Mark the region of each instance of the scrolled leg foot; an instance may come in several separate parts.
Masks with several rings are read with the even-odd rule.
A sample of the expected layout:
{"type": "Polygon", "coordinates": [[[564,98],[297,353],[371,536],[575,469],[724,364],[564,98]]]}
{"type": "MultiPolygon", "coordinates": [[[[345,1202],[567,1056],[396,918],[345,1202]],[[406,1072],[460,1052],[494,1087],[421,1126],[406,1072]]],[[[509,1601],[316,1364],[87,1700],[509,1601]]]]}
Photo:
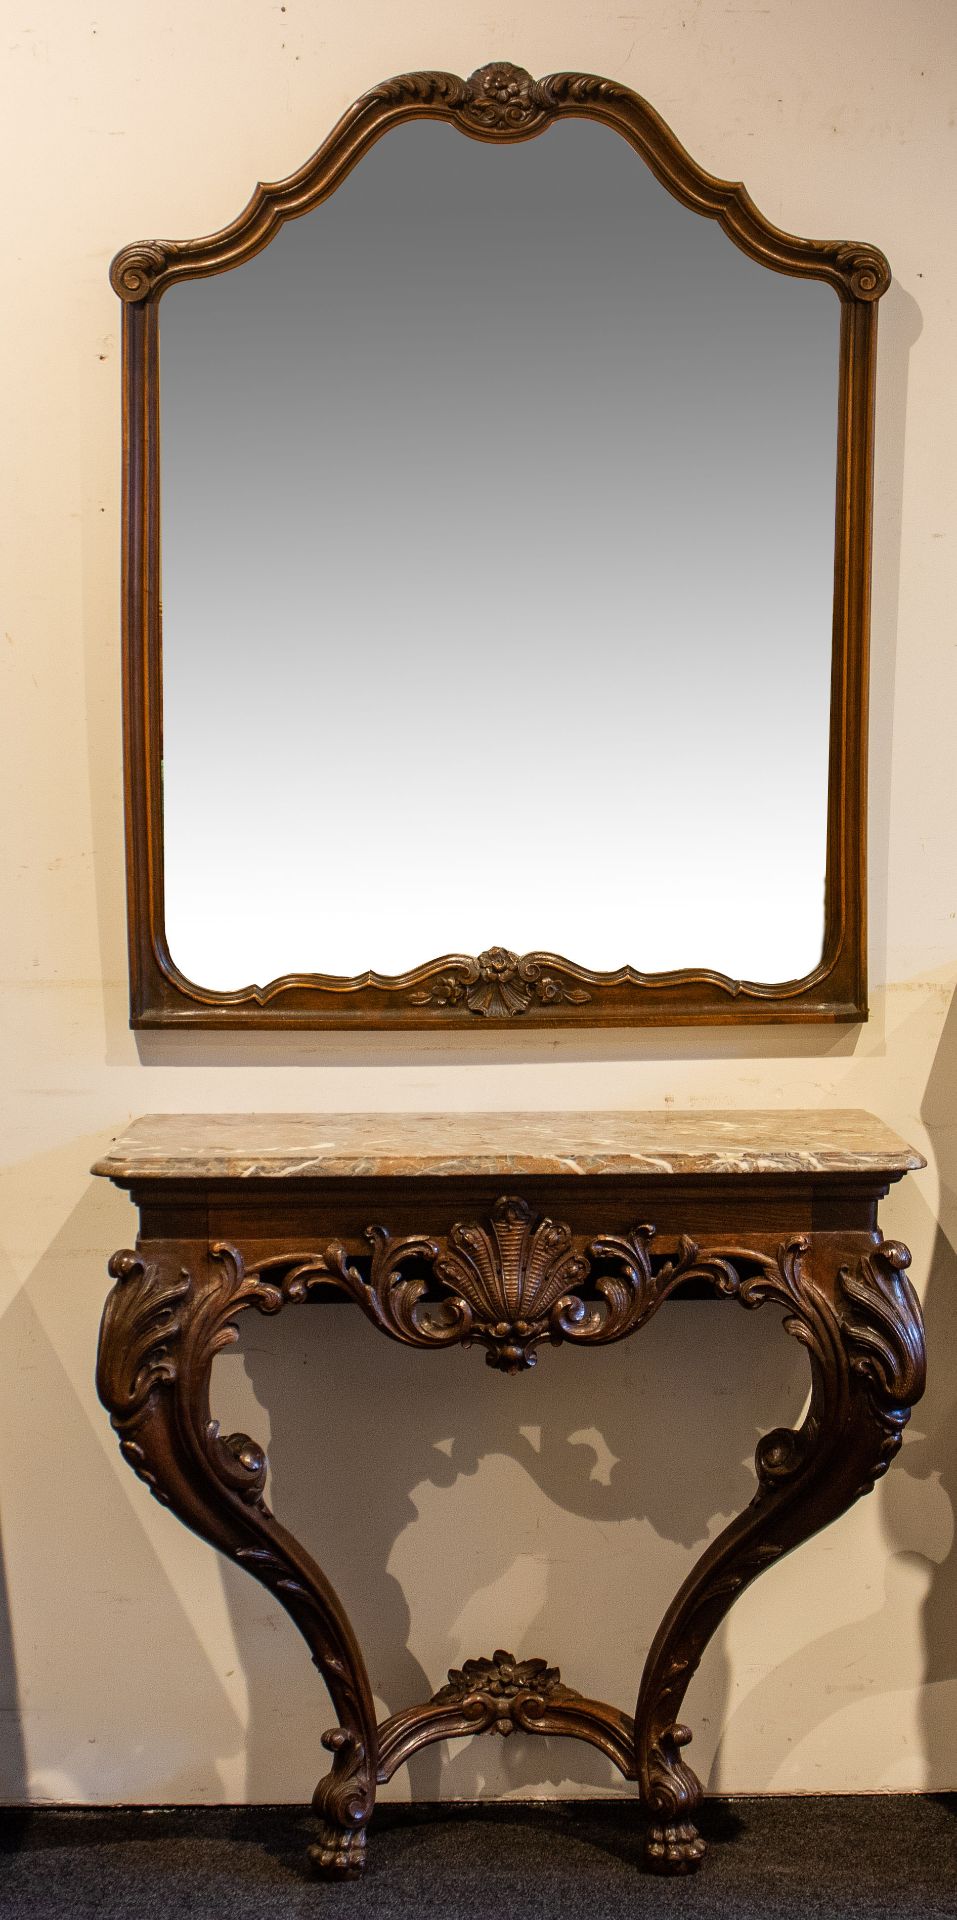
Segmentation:
{"type": "Polygon", "coordinates": [[[322,1745],[334,1755],[333,1768],[319,1783],[314,1793],[312,1805],[318,1820],[317,1841],[307,1850],[310,1869],[314,1876],[327,1879],[356,1879],[364,1872],[366,1857],[367,1826],[374,1806],[375,1776],[369,1762],[366,1746],[351,1729],[339,1726],[322,1735],[322,1745]]]}
{"type": "Polygon", "coordinates": [[[645,1863],[650,1871],[669,1875],[687,1874],[696,1870],[706,1851],[706,1844],[691,1822],[670,1822],[665,1824],[653,1823],[649,1828],[645,1843],[645,1863]]]}
{"type": "Polygon", "coordinates": [[[643,1853],[649,1871],[671,1875],[690,1873],[697,1869],[706,1851],[706,1845],[690,1818],[700,1803],[701,1785],[696,1775],[681,1755],[691,1739],[690,1730],[682,1724],[675,1723],[664,1729],[648,1751],[642,1776],[643,1797],[651,1818],[643,1853]]]}
{"type": "Polygon", "coordinates": [[[350,1832],[320,1820],[318,1827],[318,1839],[308,1850],[309,1867],[313,1877],[332,1880],[350,1880],[359,1878],[365,1870],[367,1836],[365,1827],[350,1832]]]}

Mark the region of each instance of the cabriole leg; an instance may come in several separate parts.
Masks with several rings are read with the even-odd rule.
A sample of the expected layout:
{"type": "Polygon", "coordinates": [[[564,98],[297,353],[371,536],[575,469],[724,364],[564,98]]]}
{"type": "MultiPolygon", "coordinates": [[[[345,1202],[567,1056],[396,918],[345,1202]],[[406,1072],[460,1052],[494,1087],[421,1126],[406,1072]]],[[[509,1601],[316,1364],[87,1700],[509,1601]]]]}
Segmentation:
{"type": "Polygon", "coordinates": [[[636,1757],[642,1797],[652,1819],[645,1854],[651,1870],[674,1874],[695,1870],[706,1848],[691,1819],[701,1796],[701,1784],[681,1755],[692,1735],[679,1719],[685,1693],[712,1635],[740,1594],[764,1569],[841,1515],[883,1475],[898,1449],[910,1409],[923,1392],[925,1363],[921,1309],[905,1274],[911,1255],[900,1243],[876,1241],[871,1251],[847,1263],[837,1236],[821,1235],[791,1243],[753,1279],[742,1280],[735,1296],[748,1308],[771,1302],[785,1310],[785,1329],[807,1347],[812,1373],[811,1407],[800,1430],[779,1429],[763,1437],[756,1454],[758,1488],[750,1507],[724,1530],[692,1570],[661,1624],[646,1661],[636,1711],[636,1757]]]}
{"type": "Polygon", "coordinates": [[[249,1307],[268,1314],[305,1295],[294,1280],[284,1288],[245,1273],[241,1257],[231,1249],[194,1242],[162,1242],[113,1255],[109,1269],[116,1283],[108,1299],[101,1327],[97,1374],[98,1394],[110,1413],[125,1458],[157,1498],[194,1531],[271,1590],[301,1631],[330,1693],[339,1723],[321,1741],[334,1754],[331,1771],[318,1783],[313,1802],[320,1828],[309,1858],[315,1872],[326,1877],[355,1877],[363,1868],[367,1824],[374,1805],[377,1760],[376,1721],[364,1661],[341,1603],[315,1562],[271,1515],[263,1498],[267,1464],[263,1450],[244,1433],[222,1436],[209,1408],[210,1373],[215,1355],[237,1338],[236,1315],[249,1307]]]}

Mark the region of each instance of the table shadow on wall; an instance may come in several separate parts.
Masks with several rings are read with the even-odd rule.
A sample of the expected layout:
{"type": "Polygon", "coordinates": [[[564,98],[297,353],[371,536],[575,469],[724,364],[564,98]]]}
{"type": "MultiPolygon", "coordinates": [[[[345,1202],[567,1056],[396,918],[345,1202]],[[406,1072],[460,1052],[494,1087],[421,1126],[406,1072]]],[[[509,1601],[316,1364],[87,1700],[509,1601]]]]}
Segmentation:
{"type": "Polygon", "coordinates": [[[0,1532],[0,1799],[18,1803],[26,1797],[27,1771],[14,1643],[10,1613],[2,1534],[0,1532]]]}
{"type": "MultiPolygon", "coordinates": [[[[424,1356],[383,1340],[349,1307],[303,1308],[243,1329],[241,1350],[218,1361],[212,1403],[225,1428],[238,1422],[263,1440],[271,1419],[269,1501],[275,1513],[315,1556],[341,1596],[365,1652],[374,1690],[390,1711],[428,1699],[451,1665],[501,1646],[560,1665],[566,1683],[633,1711],[644,1652],[673,1594],[711,1535],[748,1503],[754,1490],[753,1451],[760,1433],[800,1416],[808,1380],[806,1359],[773,1312],[745,1316],[732,1302],[674,1302],[635,1340],[593,1355],[545,1349],[534,1372],[512,1380],[487,1369],[478,1350],[424,1356]]],[[[275,1799],[279,1773],[289,1780],[288,1797],[305,1797],[327,1765],[318,1736],[333,1720],[324,1690],[317,1690],[296,1630],[243,1574],[223,1562],[223,1576],[249,1692],[247,1798],[275,1799]],[[275,1615],[275,1633],[263,1633],[264,1605],[275,1615]]],[[[411,1764],[407,1780],[414,1798],[477,1798],[490,1793],[632,1791],[597,1751],[580,1743],[514,1736],[425,1749],[411,1764]]],[[[729,1676],[721,1629],[692,1688],[688,1710],[702,1771],[728,1698],[729,1676]]]]}
{"type": "MultiPolygon", "coordinates": [[[[124,1199],[92,1181],[0,1319],[0,1357],[5,1410],[16,1439],[4,1485],[3,1527],[22,1602],[12,1616],[0,1581],[0,1700],[0,1798],[14,1805],[35,1797],[70,1802],[186,1802],[215,1799],[215,1764],[243,1749],[243,1725],[167,1571],[168,1556],[177,1547],[176,1522],[157,1508],[120,1460],[105,1411],[96,1403],[93,1380],[98,1318],[109,1287],[104,1248],[130,1240],[133,1222],[124,1199]],[[46,1330],[41,1312],[53,1320],[68,1287],[89,1393],[81,1397],[46,1330]],[[197,1701],[198,1734],[184,1709],[197,1701]],[[18,1659],[25,1677],[20,1701],[15,1677],[18,1659]],[[112,1214],[119,1215],[120,1231],[110,1240],[112,1214]]],[[[89,1165],[94,1142],[83,1140],[78,1151],[89,1165]]],[[[43,1155],[32,1164],[42,1170],[60,1156],[43,1155]]],[[[76,1163],[76,1141],[65,1150],[76,1163]]]]}
{"type": "MultiPolygon", "coordinates": [[[[886,1559],[878,1568],[876,1605],[865,1563],[860,1569],[861,1614],[803,1643],[777,1670],[759,1679],[724,1725],[717,1761],[733,1737],[742,1716],[767,1721],[783,1686],[789,1700],[788,1745],[795,1750],[829,1718],[835,1722],[829,1761],[840,1775],[843,1766],[841,1717],[853,1709],[854,1696],[867,1703],[875,1755],[867,1786],[887,1790],[913,1787],[947,1791],[957,1779],[957,1733],[954,1706],[957,1689],[957,1552],[952,1519],[957,1507],[957,1013],[957,995],[951,1002],[920,1112],[931,1139],[931,1175],[936,1164],[940,1195],[937,1220],[932,1219],[919,1178],[908,1179],[898,1204],[910,1212],[906,1230],[916,1247],[932,1243],[929,1264],[911,1270],[923,1302],[928,1354],[928,1386],[905,1431],[903,1449],[870,1498],[878,1502],[886,1559]],[[919,1685],[907,1660],[915,1629],[914,1577],[926,1585],[920,1612],[924,1665],[919,1685]],[[917,1751],[901,1694],[917,1688],[917,1751]],[[949,1530],[951,1539],[940,1555],[932,1544],[949,1530]]],[[[824,1591],[808,1598],[808,1625],[824,1612],[827,1597],[824,1591]]],[[[854,1517],[847,1516],[849,1547],[854,1551],[854,1517]]],[[[925,1017],[922,1002],[915,1007],[915,1023],[925,1017]]],[[[821,1782],[825,1788],[843,1785],[841,1778],[821,1782]]],[[[906,1049],[906,1030],[895,1043],[906,1049]]]]}

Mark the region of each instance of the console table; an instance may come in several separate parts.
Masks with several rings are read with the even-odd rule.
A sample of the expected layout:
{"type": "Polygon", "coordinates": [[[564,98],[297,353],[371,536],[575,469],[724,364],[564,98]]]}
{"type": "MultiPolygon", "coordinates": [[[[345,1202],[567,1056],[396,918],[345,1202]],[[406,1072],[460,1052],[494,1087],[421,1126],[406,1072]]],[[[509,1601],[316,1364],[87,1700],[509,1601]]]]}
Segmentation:
{"type": "Polygon", "coordinates": [[[924,1383],[923,1330],[906,1248],[878,1231],[877,1202],[922,1157],[865,1112],[427,1115],[162,1115],[139,1120],[92,1169],[129,1191],[141,1214],[136,1250],[114,1253],[98,1354],[98,1388],[130,1466],[181,1520],[271,1590],[301,1631],[330,1692],[338,1724],[322,1738],[334,1758],[313,1796],[319,1831],[309,1856],[317,1874],[342,1878],[360,1872],[376,1788],[425,1743],[488,1731],[567,1735],[593,1743],[633,1782],[649,1817],[646,1860],[658,1872],[688,1872],[705,1853],[692,1819],[702,1789],[682,1753],[692,1736],[679,1718],[686,1690],[709,1640],[741,1591],[768,1566],[842,1514],[888,1469],[924,1383]],[[754,1499],[706,1549],[664,1616],[647,1657],[633,1714],[577,1694],[544,1659],[517,1660],[501,1651],[465,1663],[427,1702],[406,1707],[377,1726],[367,1668],[343,1606],[316,1564],[264,1504],[265,1452],[246,1433],[221,1434],[209,1411],[209,1379],[215,1355],[237,1337],[237,1315],[345,1296],[387,1337],[428,1351],[472,1343],[501,1372],[518,1376],[550,1341],[592,1350],[636,1333],[670,1296],[702,1287],[749,1310],[769,1303],[809,1355],[812,1399],[802,1426],[770,1431],[757,1445],[754,1499]]]}

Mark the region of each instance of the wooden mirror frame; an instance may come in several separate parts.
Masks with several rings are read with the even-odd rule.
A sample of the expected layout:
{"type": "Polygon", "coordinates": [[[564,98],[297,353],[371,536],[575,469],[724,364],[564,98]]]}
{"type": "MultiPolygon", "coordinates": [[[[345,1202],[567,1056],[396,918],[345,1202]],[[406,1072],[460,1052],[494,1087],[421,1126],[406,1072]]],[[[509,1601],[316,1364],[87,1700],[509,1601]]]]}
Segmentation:
{"type": "Polygon", "coordinates": [[[538,80],[508,63],[493,63],[465,80],[442,72],[416,72],[383,82],[352,105],[315,155],[288,180],[258,187],[239,218],[216,234],[187,242],[148,241],[123,248],[111,265],[111,283],[123,303],[123,599],[124,745],[131,1026],[401,1028],[499,1026],[606,1026],[865,1020],[866,1016],[866,727],[872,474],[877,303],[891,282],[887,260],[871,245],[795,238],[768,223],[741,184],[720,181],[701,169],[650,105],[627,87],[596,76],[562,72],[538,80]],[[220,273],[246,261],[267,245],[285,221],[310,213],[337,188],[368,149],[391,128],[412,118],[438,118],[478,141],[516,142],[535,137],[561,117],[599,121],[622,135],[680,204],[714,221],[750,258],[778,272],[828,282],[841,302],[835,545],[824,943],[821,963],[805,978],[775,985],[738,980],[704,968],[645,975],[632,967],[597,973],[549,952],[515,955],[495,946],[478,956],[444,955],[397,976],[297,974],[235,991],[213,991],[189,982],[170,958],[164,926],[160,528],[159,299],[175,281],[220,273]]]}

